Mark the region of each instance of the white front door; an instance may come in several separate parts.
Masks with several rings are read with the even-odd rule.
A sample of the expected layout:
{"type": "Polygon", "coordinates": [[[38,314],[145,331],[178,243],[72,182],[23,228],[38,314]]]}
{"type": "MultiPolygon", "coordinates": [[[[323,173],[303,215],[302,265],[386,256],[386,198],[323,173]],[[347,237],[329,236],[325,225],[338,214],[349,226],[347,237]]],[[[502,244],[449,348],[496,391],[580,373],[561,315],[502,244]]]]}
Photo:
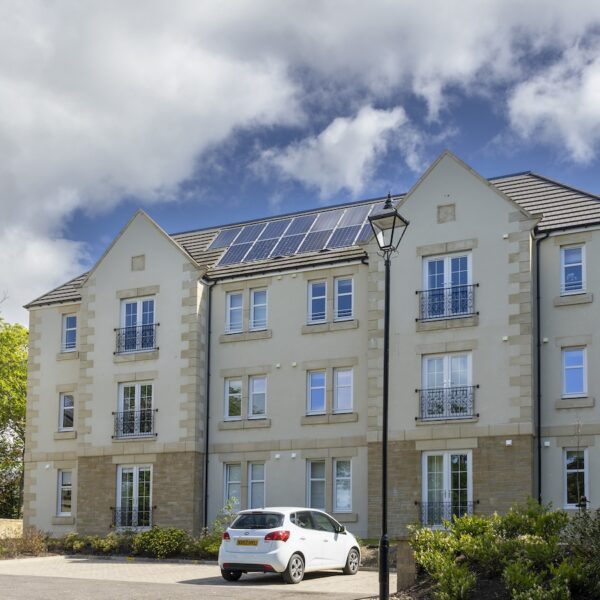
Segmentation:
{"type": "Polygon", "coordinates": [[[123,301],[121,312],[122,327],[124,330],[124,351],[148,350],[154,348],[155,303],[153,298],[146,298],[123,301]]]}
{"type": "Polygon", "coordinates": [[[436,356],[424,356],[423,361],[422,388],[421,393],[421,419],[438,419],[455,418],[468,416],[472,413],[471,372],[471,355],[467,353],[436,356]]]}
{"type": "Polygon", "coordinates": [[[468,314],[469,308],[469,292],[468,287],[471,283],[471,257],[467,254],[426,259],[424,266],[423,282],[426,293],[426,301],[424,305],[424,318],[436,318],[457,316],[463,314],[468,314]]]}
{"type": "Polygon", "coordinates": [[[119,466],[118,470],[117,493],[117,503],[115,525],[122,528],[129,528],[152,527],[151,488],[151,466],[119,466]]]}

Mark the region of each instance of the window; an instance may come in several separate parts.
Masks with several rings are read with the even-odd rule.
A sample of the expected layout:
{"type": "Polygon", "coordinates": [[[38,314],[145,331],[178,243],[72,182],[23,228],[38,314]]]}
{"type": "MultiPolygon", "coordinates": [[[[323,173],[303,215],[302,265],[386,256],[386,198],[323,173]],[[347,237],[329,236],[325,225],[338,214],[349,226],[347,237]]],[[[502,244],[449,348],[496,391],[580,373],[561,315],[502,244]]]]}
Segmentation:
{"type": "Polygon", "coordinates": [[[352,492],[351,461],[338,459],[334,461],[334,499],[333,504],[334,508],[334,512],[350,512],[352,509],[352,492]]]}
{"type": "Polygon", "coordinates": [[[321,281],[317,282],[309,282],[309,295],[308,320],[309,324],[317,323],[326,321],[327,314],[326,305],[326,292],[327,286],[325,281],[321,281]]]}
{"type": "Polygon", "coordinates": [[[62,333],[61,352],[68,352],[75,351],[77,346],[77,316],[73,313],[68,315],[63,315],[62,320],[62,333]]]}
{"type": "Polygon", "coordinates": [[[243,294],[239,291],[234,293],[227,293],[227,298],[226,331],[229,333],[241,332],[243,328],[243,294]]]}
{"type": "Polygon", "coordinates": [[[311,511],[310,514],[312,520],[313,528],[318,531],[328,532],[333,534],[337,531],[335,525],[331,519],[326,515],[322,513],[314,511],[311,511]]]}
{"type": "Polygon", "coordinates": [[[313,371],[308,373],[308,399],[307,412],[310,414],[326,413],[326,375],[325,371],[313,371]]]}
{"type": "Polygon", "coordinates": [[[563,350],[563,396],[567,397],[572,396],[583,396],[587,394],[586,355],[586,348],[569,348],[563,350]]]}
{"type": "Polygon", "coordinates": [[[422,363],[422,388],[420,392],[420,419],[447,419],[473,416],[474,404],[474,393],[471,378],[471,354],[451,354],[449,355],[441,355],[423,356],[422,363]]]}
{"type": "Polygon", "coordinates": [[[424,290],[420,295],[420,319],[449,318],[474,314],[474,307],[471,274],[471,254],[466,255],[459,255],[429,258],[424,261],[424,269],[423,278],[424,290]]]}
{"type": "Polygon", "coordinates": [[[248,475],[249,483],[249,491],[248,508],[261,508],[265,506],[265,463],[249,463],[248,467],[249,471],[248,475]]]}
{"type": "Polygon", "coordinates": [[[74,399],[72,394],[61,393],[59,399],[59,431],[66,431],[73,430],[74,418],[74,399]]]}
{"type": "Polygon", "coordinates": [[[141,383],[128,383],[120,384],[119,397],[119,411],[116,416],[116,425],[115,429],[117,437],[141,436],[153,434],[153,384],[147,382],[141,383]]]}
{"type": "Polygon", "coordinates": [[[224,501],[225,505],[231,501],[233,504],[233,508],[235,511],[240,510],[241,506],[241,464],[237,463],[233,464],[225,464],[225,480],[224,501]]]}
{"type": "Polygon", "coordinates": [[[561,247],[561,293],[565,295],[585,292],[585,252],[584,246],[561,247]]]}
{"type": "Polygon", "coordinates": [[[353,406],[353,370],[351,369],[339,368],[334,370],[334,401],[333,412],[337,413],[348,412],[352,412],[353,406]]]}
{"type": "Polygon", "coordinates": [[[250,396],[249,399],[249,418],[263,418],[266,414],[266,376],[254,376],[249,379],[250,396]]]}
{"type": "Polygon", "coordinates": [[[325,510],[325,461],[309,461],[307,477],[308,505],[311,508],[315,508],[325,510]]]}
{"type": "Polygon", "coordinates": [[[152,350],[156,347],[155,324],[155,302],[153,298],[140,298],[142,299],[127,300],[122,302],[121,314],[122,326],[118,339],[117,348],[118,352],[128,352],[152,350]]]}
{"type": "Polygon", "coordinates": [[[353,281],[351,278],[335,279],[335,297],[334,302],[335,320],[339,320],[352,319],[353,315],[353,281]]]}
{"type": "Polygon", "coordinates": [[[583,496],[589,499],[588,481],[587,472],[587,449],[566,449],[564,452],[565,476],[565,507],[572,508],[578,507],[583,496]]]}
{"type": "Polygon", "coordinates": [[[267,326],[267,290],[264,289],[251,290],[251,303],[250,326],[251,330],[264,330],[267,326]]]}
{"type": "Polygon", "coordinates": [[[242,396],[241,392],[242,388],[242,383],[241,379],[227,379],[225,382],[225,419],[241,419],[241,404],[242,396]]]}
{"type": "Polygon", "coordinates": [[[117,476],[117,507],[115,511],[115,527],[139,528],[152,527],[151,476],[151,466],[119,466],[117,476]]]}
{"type": "Polygon", "coordinates": [[[72,472],[69,470],[58,470],[58,499],[57,514],[60,516],[70,516],[72,509],[72,472]]]}

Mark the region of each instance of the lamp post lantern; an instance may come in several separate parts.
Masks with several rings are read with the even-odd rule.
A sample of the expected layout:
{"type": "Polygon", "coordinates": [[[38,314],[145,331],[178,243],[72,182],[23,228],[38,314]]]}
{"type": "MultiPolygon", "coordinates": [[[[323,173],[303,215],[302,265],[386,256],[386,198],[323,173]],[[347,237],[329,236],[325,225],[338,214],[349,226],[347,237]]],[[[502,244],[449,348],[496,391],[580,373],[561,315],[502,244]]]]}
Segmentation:
{"type": "Polygon", "coordinates": [[[387,199],[382,209],[377,210],[368,218],[384,261],[385,273],[384,329],[383,384],[382,459],[382,502],[381,535],[379,546],[379,600],[389,600],[389,541],[387,529],[387,514],[388,438],[389,371],[390,285],[390,274],[391,256],[396,250],[405,232],[409,222],[400,216],[392,203],[391,195],[389,193],[387,199]]]}

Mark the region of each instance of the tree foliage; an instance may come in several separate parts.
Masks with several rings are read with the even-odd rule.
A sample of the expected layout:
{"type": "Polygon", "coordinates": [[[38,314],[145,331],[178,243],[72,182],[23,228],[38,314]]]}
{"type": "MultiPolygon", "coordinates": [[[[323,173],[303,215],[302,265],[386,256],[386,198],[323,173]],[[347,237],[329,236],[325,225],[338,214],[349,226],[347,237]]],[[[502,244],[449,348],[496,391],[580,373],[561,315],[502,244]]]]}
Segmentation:
{"type": "Polygon", "coordinates": [[[25,418],[27,379],[28,330],[21,325],[7,323],[0,318],[0,517],[12,518],[20,515],[22,500],[23,459],[25,436],[25,418]]]}

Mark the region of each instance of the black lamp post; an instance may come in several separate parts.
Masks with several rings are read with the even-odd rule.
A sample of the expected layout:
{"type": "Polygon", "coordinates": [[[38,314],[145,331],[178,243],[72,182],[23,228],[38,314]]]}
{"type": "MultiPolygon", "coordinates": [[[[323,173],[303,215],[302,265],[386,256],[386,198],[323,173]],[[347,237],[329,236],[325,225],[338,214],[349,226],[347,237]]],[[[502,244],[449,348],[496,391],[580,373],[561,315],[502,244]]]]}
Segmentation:
{"type": "Polygon", "coordinates": [[[384,260],[385,268],[384,337],[383,394],[382,455],[382,506],[381,535],[379,547],[379,600],[389,600],[389,540],[387,530],[387,518],[388,430],[389,378],[389,347],[390,275],[391,256],[396,250],[405,232],[409,222],[401,217],[392,204],[391,196],[389,193],[387,199],[382,209],[377,210],[369,217],[369,221],[384,260]]]}

